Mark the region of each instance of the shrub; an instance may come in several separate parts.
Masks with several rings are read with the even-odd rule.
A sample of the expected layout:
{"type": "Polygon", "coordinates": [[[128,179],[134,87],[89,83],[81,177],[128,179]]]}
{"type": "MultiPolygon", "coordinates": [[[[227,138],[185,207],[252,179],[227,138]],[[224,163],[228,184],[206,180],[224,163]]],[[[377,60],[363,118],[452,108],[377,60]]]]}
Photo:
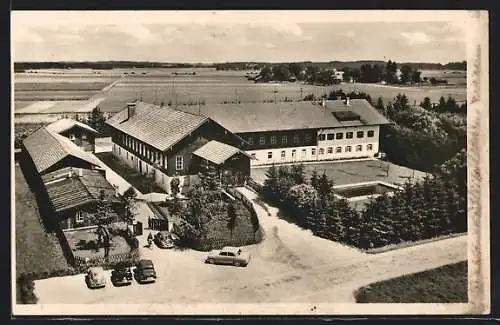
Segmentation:
{"type": "Polygon", "coordinates": [[[28,274],[24,274],[19,276],[17,281],[19,297],[18,298],[18,302],[22,304],[35,304],[39,301],[34,292],[34,287],[35,285],[33,279],[33,275],[28,274]]]}

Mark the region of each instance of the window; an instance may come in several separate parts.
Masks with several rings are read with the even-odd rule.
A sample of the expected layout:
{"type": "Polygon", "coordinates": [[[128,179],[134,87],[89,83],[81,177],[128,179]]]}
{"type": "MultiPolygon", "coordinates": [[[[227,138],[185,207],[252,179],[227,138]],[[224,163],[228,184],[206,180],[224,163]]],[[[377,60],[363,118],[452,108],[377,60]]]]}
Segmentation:
{"type": "Polygon", "coordinates": [[[352,149],[351,146],[346,146],[345,151],[346,152],[351,152],[352,149]]]}
{"type": "Polygon", "coordinates": [[[300,142],[300,139],[299,135],[294,135],[293,140],[294,144],[295,142],[296,144],[300,142]]]}
{"type": "Polygon", "coordinates": [[[373,145],[372,144],[368,144],[367,147],[367,151],[369,151],[373,150],[373,145]]]}
{"type": "Polygon", "coordinates": [[[331,133],[327,135],[327,140],[334,140],[335,134],[333,133],[331,133]]]}
{"type": "Polygon", "coordinates": [[[343,139],[343,133],[336,133],[336,139],[343,139]]]}
{"type": "Polygon", "coordinates": [[[74,139],[75,141],[75,134],[71,133],[69,135],[69,139],[73,141],[74,139]]]}
{"type": "Polygon", "coordinates": [[[358,131],[357,134],[357,138],[363,138],[364,136],[364,132],[362,131],[358,131]]]}
{"type": "Polygon", "coordinates": [[[76,213],[76,217],[75,220],[77,224],[82,224],[84,221],[84,217],[81,211],[77,211],[76,213]]]}
{"type": "Polygon", "coordinates": [[[301,157],[304,158],[306,155],[306,149],[302,149],[301,153],[301,157]]]}
{"type": "Polygon", "coordinates": [[[319,151],[319,155],[323,155],[324,153],[324,148],[320,148],[319,151]]]}
{"type": "Polygon", "coordinates": [[[254,144],[253,137],[249,137],[248,139],[248,143],[251,145],[253,145],[254,144]]]}
{"type": "Polygon", "coordinates": [[[374,130],[370,130],[368,131],[367,132],[367,137],[374,137],[374,130]]]}
{"type": "Polygon", "coordinates": [[[118,147],[118,152],[120,156],[121,154],[121,147],[118,147]]]}
{"type": "Polygon", "coordinates": [[[312,138],[311,134],[306,134],[305,137],[305,141],[307,142],[311,142],[312,138]]]}
{"type": "Polygon", "coordinates": [[[324,134],[320,134],[318,138],[319,141],[324,141],[326,139],[326,135],[324,134]]]}
{"type": "Polygon", "coordinates": [[[176,156],[175,162],[176,170],[183,170],[183,156],[176,156]]]}
{"type": "Polygon", "coordinates": [[[87,134],[86,133],[82,133],[82,140],[87,140],[87,134]]]}
{"type": "Polygon", "coordinates": [[[353,137],[353,132],[346,132],[346,139],[352,139],[353,137]]]}
{"type": "Polygon", "coordinates": [[[336,153],[341,153],[342,151],[342,147],[336,147],[336,153]]]}
{"type": "Polygon", "coordinates": [[[126,159],[130,158],[129,157],[129,155],[127,151],[126,153],[126,159]]]}
{"type": "Polygon", "coordinates": [[[334,153],[333,152],[333,147],[328,147],[327,149],[327,153],[330,154],[334,153]]]}
{"type": "Polygon", "coordinates": [[[252,153],[251,156],[254,160],[256,158],[256,154],[254,153],[252,153]]]}
{"type": "Polygon", "coordinates": [[[316,148],[312,148],[311,151],[311,155],[314,156],[316,155],[316,148]]]}
{"type": "Polygon", "coordinates": [[[265,136],[260,136],[259,142],[261,145],[265,144],[265,136]]]}
{"type": "Polygon", "coordinates": [[[286,144],[287,142],[287,136],[282,136],[281,140],[282,144],[286,144]]]}
{"type": "Polygon", "coordinates": [[[267,156],[268,154],[268,159],[272,159],[272,152],[268,152],[268,153],[267,156]]]}
{"type": "Polygon", "coordinates": [[[282,150],[281,153],[281,158],[284,159],[286,155],[286,154],[285,150],[282,150]]]}
{"type": "Polygon", "coordinates": [[[296,156],[296,151],[294,148],[292,151],[292,158],[295,158],[296,156]]]}
{"type": "Polygon", "coordinates": [[[357,145],[356,147],[356,151],[362,151],[362,145],[357,145]]]}
{"type": "Polygon", "coordinates": [[[277,142],[276,136],[271,136],[270,142],[272,143],[270,144],[276,144],[277,142]]]}

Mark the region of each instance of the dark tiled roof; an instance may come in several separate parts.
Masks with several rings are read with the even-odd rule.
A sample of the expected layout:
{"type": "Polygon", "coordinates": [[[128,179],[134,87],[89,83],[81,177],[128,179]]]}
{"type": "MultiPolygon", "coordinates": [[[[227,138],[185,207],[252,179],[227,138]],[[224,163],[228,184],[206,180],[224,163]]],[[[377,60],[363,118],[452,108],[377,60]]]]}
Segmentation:
{"type": "Polygon", "coordinates": [[[69,156],[73,156],[96,166],[100,166],[99,161],[91,154],[81,149],[70,140],[56,133],[49,131],[44,126],[23,140],[23,144],[33,161],[38,172],[42,173],[49,168],[66,157],[69,156]]]}
{"type": "MultiPolygon", "coordinates": [[[[390,122],[364,99],[351,99],[348,106],[343,100],[337,100],[327,101],[324,108],[320,103],[314,103],[309,101],[295,102],[263,103],[218,104],[202,106],[200,111],[202,115],[209,117],[234,133],[238,133],[279,130],[289,130],[315,128],[326,128],[350,126],[387,124],[390,122]],[[331,113],[350,111],[360,116],[360,120],[356,121],[340,121],[331,113]]],[[[185,111],[194,113],[198,111],[198,107],[190,107],[179,108],[185,111]]]]}
{"type": "Polygon", "coordinates": [[[56,212],[60,212],[70,208],[84,205],[98,200],[101,190],[104,190],[106,201],[111,202],[121,202],[115,195],[115,190],[98,170],[79,169],[82,173],[80,177],[78,169],[69,167],[56,171],[52,172],[42,176],[49,198],[56,212]],[[74,171],[71,177],[68,176],[70,171],[74,171]]]}
{"type": "Polygon", "coordinates": [[[144,142],[149,144],[162,151],[166,150],[181,140],[208,120],[208,118],[185,112],[167,107],[162,107],[137,101],[134,115],[129,119],[127,119],[128,113],[128,109],[126,108],[111,117],[107,122],[111,126],[144,142]]]}
{"type": "Polygon", "coordinates": [[[235,147],[213,140],[203,146],[194,151],[193,154],[219,165],[223,163],[228,159],[240,152],[241,152],[247,156],[249,155],[235,147]]]}

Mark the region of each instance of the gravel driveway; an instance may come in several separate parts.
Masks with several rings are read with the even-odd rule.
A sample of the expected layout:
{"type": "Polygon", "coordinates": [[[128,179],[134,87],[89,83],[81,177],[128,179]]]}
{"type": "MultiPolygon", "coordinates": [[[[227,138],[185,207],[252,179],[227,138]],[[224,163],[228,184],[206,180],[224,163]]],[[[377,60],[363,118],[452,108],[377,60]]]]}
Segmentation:
{"type": "MultiPolygon", "coordinates": [[[[461,236],[374,255],[366,254],[352,248],[314,236],[307,231],[276,217],[276,209],[267,206],[269,213],[259,205],[255,204],[264,235],[262,243],[245,247],[252,255],[250,265],[240,268],[231,266],[211,265],[203,263],[206,253],[189,250],[163,250],[156,247],[152,249],[141,248],[141,257],[152,259],[157,270],[158,278],[156,284],[140,285],[135,282],[129,287],[114,288],[110,283],[106,288],[98,290],[89,290],[85,285],[83,275],[47,279],[36,281],[35,290],[41,304],[57,303],[90,304],[119,304],[126,303],[143,304],[166,303],[219,303],[224,302],[243,303],[279,302],[312,303],[353,302],[353,292],[358,288],[370,283],[410,273],[418,272],[467,259],[467,236],[461,236]]],[[[245,188],[239,188],[241,192],[251,200],[256,199],[256,194],[245,188]]],[[[140,238],[142,245],[145,238],[140,238]]]]}

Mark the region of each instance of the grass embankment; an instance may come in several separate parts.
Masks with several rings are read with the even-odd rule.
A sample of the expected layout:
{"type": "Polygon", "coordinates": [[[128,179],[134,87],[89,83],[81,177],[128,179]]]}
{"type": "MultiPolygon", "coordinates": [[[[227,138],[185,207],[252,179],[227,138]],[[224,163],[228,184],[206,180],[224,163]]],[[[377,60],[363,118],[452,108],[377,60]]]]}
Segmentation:
{"type": "MultiPolygon", "coordinates": [[[[58,239],[54,233],[47,233],[43,227],[36,200],[34,195],[31,191],[19,166],[15,167],[15,245],[16,259],[15,263],[16,277],[23,275],[30,274],[35,278],[45,278],[53,274],[71,272],[72,268],[67,262],[58,239]]],[[[17,299],[19,303],[21,298],[18,293],[17,299]]]]}
{"type": "Polygon", "coordinates": [[[356,302],[361,303],[467,303],[468,299],[468,273],[467,262],[465,261],[430,270],[372,284],[358,290],[355,296],[356,302]]]}

